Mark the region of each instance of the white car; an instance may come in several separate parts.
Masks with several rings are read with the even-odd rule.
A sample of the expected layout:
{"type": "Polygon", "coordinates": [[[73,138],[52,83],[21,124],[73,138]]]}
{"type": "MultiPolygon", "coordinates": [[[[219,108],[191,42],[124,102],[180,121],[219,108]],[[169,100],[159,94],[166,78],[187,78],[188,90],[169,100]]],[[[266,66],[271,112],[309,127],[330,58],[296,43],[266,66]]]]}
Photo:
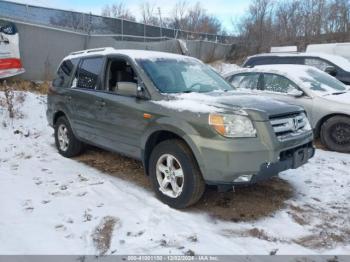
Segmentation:
{"type": "Polygon", "coordinates": [[[224,76],[228,82],[239,90],[246,92],[253,92],[257,94],[272,97],[293,104],[299,105],[304,107],[308,115],[316,137],[320,137],[322,143],[331,150],[342,152],[350,152],[350,94],[349,87],[326,73],[313,67],[301,65],[269,65],[259,66],[239,70],[225,74],[224,76]]]}

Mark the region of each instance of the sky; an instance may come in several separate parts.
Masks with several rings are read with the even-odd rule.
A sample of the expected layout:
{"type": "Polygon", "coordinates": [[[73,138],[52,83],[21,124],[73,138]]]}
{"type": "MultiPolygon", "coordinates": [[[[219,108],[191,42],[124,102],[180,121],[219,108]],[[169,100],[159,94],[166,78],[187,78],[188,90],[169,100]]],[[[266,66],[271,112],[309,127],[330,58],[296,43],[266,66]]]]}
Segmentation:
{"type": "MultiPolygon", "coordinates": [[[[140,6],[145,0],[126,0],[122,1],[116,0],[47,0],[49,1],[41,0],[9,0],[15,2],[29,4],[43,6],[89,13],[90,12],[94,14],[100,15],[103,7],[108,4],[123,2],[137,19],[139,19],[141,14],[140,11],[140,6]]],[[[199,0],[186,0],[190,4],[194,4],[199,1],[209,14],[215,15],[222,23],[225,29],[229,32],[233,30],[232,20],[242,16],[249,6],[250,0],[199,0]]],[[[154,3],[156,7],[160,7],[162,11],[163,16],[170,16],[172,8],[178,0],[149,0],[150,3],[154,3]]]]}

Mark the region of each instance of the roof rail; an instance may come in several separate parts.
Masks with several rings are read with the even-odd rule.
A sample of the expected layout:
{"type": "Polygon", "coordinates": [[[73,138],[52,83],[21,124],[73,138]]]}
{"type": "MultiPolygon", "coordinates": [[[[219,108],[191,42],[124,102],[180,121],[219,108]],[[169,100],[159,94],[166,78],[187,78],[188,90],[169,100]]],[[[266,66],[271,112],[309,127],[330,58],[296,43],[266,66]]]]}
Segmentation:
{"type": "Polygon", "coordinates": [[[101,48],[89,49],[85,50],[77,51],[70,53],[71,57],[73,55],[90,54],[88,53],[101,52],[106,51],[108,50],[113,51],[116,49],[112,47],[104,47],[106,48],[101,48]]]}

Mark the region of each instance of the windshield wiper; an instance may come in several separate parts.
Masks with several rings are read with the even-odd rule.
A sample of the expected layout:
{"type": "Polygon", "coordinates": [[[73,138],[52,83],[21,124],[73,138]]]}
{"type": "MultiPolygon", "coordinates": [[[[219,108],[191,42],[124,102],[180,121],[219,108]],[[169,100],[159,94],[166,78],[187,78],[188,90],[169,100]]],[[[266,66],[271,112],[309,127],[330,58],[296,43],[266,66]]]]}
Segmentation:
{"type": "Polygon", "coordinates": [[[335,95],[345,94],[347,92],[335,92],[330,94],[335,95]]]}

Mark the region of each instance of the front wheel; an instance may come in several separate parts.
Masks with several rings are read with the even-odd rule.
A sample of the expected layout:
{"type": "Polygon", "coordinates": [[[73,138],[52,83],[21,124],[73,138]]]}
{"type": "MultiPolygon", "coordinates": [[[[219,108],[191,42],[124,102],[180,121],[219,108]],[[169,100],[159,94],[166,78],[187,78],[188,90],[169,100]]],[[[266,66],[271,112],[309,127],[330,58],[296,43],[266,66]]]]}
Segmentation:
{"type": "Polygon", "coordinates": [[[334,116],[326,121],[322,126],[321,131],[321,142],[325,145],[332,151],[345,152],[350,152],[350,118],[345,116],[334,116]]]}
{"type": "Polygon", "coordinates": [[[205,184],[196,161],[191,151],[185,143],[180,140],[174,139],[164,141],[158,144],[151,153],[149,167],[150,180],[158,198],[163,202],[171,207],[180,209],[185,208],[196,203],[203,195],[205,188],[205,184]]]}

